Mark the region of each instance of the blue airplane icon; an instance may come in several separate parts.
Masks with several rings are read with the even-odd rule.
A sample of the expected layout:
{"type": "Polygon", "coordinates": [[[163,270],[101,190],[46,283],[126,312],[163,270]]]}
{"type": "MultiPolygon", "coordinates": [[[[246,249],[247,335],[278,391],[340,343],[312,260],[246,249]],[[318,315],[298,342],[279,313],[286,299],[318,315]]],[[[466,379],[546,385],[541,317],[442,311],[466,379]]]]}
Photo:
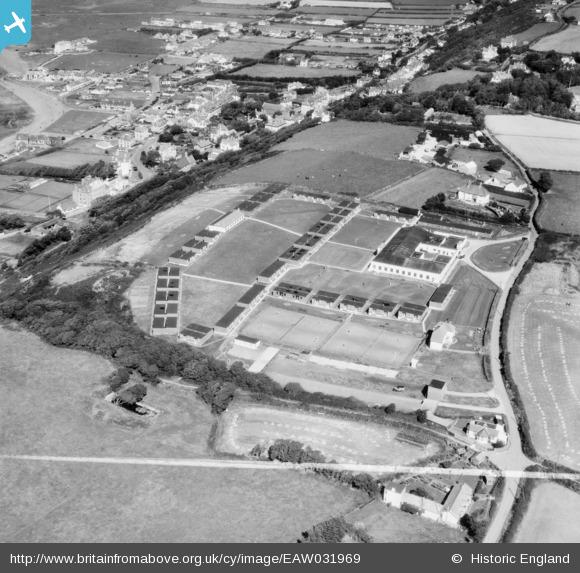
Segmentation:
{"type": "Polygon", "coordinates": [[[20,18],[13,10],[11,14],[15,21],[10,25],[4,25],[4,30],[5,28],[6,33],[10,33],[14,28],[19,28],[23,34],[27,33],[26,29],[24,25],[26,21],[24,18],[20,18]]]}
{"type": "Polygon", "coordinates": [[[31,0],[0,0],[0,51],[5,47],[9,45],[21,45],[26,44],[31,41],[32,23],[32,17],[31,0]]]}

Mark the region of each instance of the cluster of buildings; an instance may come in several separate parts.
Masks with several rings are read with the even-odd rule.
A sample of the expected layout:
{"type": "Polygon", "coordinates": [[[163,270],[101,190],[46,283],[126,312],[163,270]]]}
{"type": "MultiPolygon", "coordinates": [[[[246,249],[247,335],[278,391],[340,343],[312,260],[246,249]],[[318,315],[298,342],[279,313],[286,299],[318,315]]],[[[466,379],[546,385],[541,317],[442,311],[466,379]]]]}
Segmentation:
{"type": "Polygon", "coordinates": [[[178,333],[179,327],[179,307],[181,295],[181,271],[178,267],[170,266],[158,268],[156,280],[153,315],[151,327],[151,334],[156,335],[173,335],[178,333]]]}
{"type": "Polygon", "coordinates": [[[55,55],[60,55],[68,53],[79,53],[88,52],[90,49],[90,45],[97,42],[86,37],[81,39],[71,40],[62,40],[55,43],[53,51],[55,55]]]}

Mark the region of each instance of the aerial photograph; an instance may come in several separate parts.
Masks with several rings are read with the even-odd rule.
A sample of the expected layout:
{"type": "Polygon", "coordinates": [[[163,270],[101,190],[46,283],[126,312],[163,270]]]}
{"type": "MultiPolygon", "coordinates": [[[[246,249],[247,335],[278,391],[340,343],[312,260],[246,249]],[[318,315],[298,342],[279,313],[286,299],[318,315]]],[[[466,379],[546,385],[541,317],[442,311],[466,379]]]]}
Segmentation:
{"type": "Polygon", "coordinates": [[[580,543],[580,0],[4,0],[0,16],[0,544],[43,543],[346,544],[417,544],[580,543]]]}

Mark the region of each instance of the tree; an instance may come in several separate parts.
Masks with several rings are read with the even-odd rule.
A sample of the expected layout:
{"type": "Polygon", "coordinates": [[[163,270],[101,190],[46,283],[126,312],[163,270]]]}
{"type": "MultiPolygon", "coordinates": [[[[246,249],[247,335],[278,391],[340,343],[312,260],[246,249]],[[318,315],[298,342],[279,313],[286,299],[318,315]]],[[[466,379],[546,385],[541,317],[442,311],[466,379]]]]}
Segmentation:
{"type": "Polygon", "coordinates": [[[392,403],[385,407],[385,414],[390,415],[394,414],[396,411],[396,405],[393,403],[392,403]]]}
{"type": "Polygon", "coordinates": [[[494,172],[498,172],[505,165],[505,161],[499,158],[494,158],[490,160],[489,160],[485,166],[484,167],[486,170],[494,172]]]}
{"type": "Polygon", "coordinates": [[[426,423],[427,421],[427,412],[424,410],[417,410],[416,417],[417,415],[417,421],[420,423],[426,423]]]}
{"type": "Polygon", "coordinates": [[[539,190],[544,193],[548,191],[552,188],[553,184],[553,180],[551,174],[546,171],[542,171],[536,183],[539,190]]]}
{"type": "Polygon", "coordinates": [[[117,400],[120,405],[127,407],[134,407],[138,402],[142,401],[147,394],[147,389],[145,385],[141,383],[138,383],[124,390],[117,395],[117,400]]]}

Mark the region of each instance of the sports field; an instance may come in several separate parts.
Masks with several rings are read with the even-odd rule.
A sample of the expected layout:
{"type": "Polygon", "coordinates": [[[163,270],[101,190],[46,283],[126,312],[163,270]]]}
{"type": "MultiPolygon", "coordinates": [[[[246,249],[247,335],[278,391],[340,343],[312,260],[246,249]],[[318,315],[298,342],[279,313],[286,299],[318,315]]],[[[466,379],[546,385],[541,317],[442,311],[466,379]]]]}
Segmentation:
{"type": "Polygon", "coordinates": [[[516,264],[520,254],[526,249],[527,241],[518,240],[518,241],[503,242],[482,247],[473,253],[471,257],[472,262],[483,271],[492,272],[502,272],[507,271],[516,264]]]}
{"type": "Polygon", "coordinates": [[[418,304],[425,304],[435,290],[435,286],[425,283],[420,283],[416,281],[408,281],[394,277],[380,276],[368,273],[360,273],[330,268],[325,269],[318,265],[308,264],[302,268],[290,270],[285,276],[284,281],[308,287],[318,290],[322,290],[371,298],[381,298],[395,302],[410,302],[418,304]]]}
{"type": "Polygon", "coordinates": [[[260,443],[266,444],[277,439],[292,439],[321,452],[328,461],[336,461],[340,463],[359,463],[410,464],[437,452],[439,447],[434,443],[419,447],[400,442],[395,439],[400,430],[384,425],[355,422],[329,416],[305,413],[297,410],[275,408],[240,404],[229,409],[220,419],[217,436],[217,449],[228,453],[241,454],[248,454],[254,446],[260,443]]]}
{"type": "Polygon", "coordinates": [[[552,50],[564,54],[571,54],[578,51],[578,47],[580,44],[580,29],[577,25],[572,25],[559,32],[545,36],[536,42],[533,46],[534,50],[542,52],[548,52],[552,50]]]}
{"type": "Polygon", "coordinates": [[[371,250],[378,248],[380,244],[388,240],[401,226],[396,223],[359,215],[355,217],[344,226],[332,239],[333,242],[371,250]]]}
{"type": "Polygon", "coordinates": [[[357,248],[331,242],[328,242],[321,247],[319,251],[312,256],[311,262],[324,266],[332,267],[349,270],[362,271],[367,265],[373,257],[373,253],[369,250],[357,248]]]}
{"type": "Polygon", "coordinates": [[[250,213],[251,217],[289,230],[293,232],[302,234],[308,230],[326,214],[332,209],[326,205],[290,199],[279,199],[268,203],[256,213],[250,213]]]}
{"type": "Polygon", "coordinates": [[[473,70],[464,70],[457,68],[453,69],[415,78],[409,85],[410,92],[419,93],[427,91],[434,91],[439,87],[444,85],[462,83],[467,82],[477,75],[481,75],[481,73],[473,70]]]}
{"type": "Polygon", "coordinates": [[[541,228],[551,231],[574,234],[580,234],[580,174],[576,173],[570,173],[552,172],[553,186],[551,190],[542,196],[542,202],[538,214],[538,220],[541,228]]]}
{"type": "MultiPolygon", "coordinates": [[[[565,171],[580,171],[580,165],[577,159],[580,152],[580,124],[566,121],[526,115],[522,116],[508,115],[487,115],[486,120],[486,126],[502,144],[528,167],[532,168],[565,171]]],[[[580,40],[580,26],[578,32],[580,40]]]]}
{"type": "Polygon", "coordinates": [[[103,122],[113,116],[99,112],[89,111],[72,110],[67,112],[57,121],[48,127],[45,131],[51,133],[55,133],[69,135],[79,132],[85,131],[103,122]]]}
{"type": "Polygon", "coordinates": [[[580,524],[577,518],[580,508],[580,495],[561,485],[554,483],[547,482],[536,485],[531,494],[531,500],[524,518],[517,530],[514,540],[517,543],[580,543],[580,524]]]}
{"type": "Polygon", "coordinates": [[[228,231],[195,262],[187,268],[186,273],[190,275],[212,278],[231,282],[249,284],[253,283],[260,272],[274,261],[298,238],[298,234],[293,234],[262,222],[249,220],[245,220],[228,231]]]}

